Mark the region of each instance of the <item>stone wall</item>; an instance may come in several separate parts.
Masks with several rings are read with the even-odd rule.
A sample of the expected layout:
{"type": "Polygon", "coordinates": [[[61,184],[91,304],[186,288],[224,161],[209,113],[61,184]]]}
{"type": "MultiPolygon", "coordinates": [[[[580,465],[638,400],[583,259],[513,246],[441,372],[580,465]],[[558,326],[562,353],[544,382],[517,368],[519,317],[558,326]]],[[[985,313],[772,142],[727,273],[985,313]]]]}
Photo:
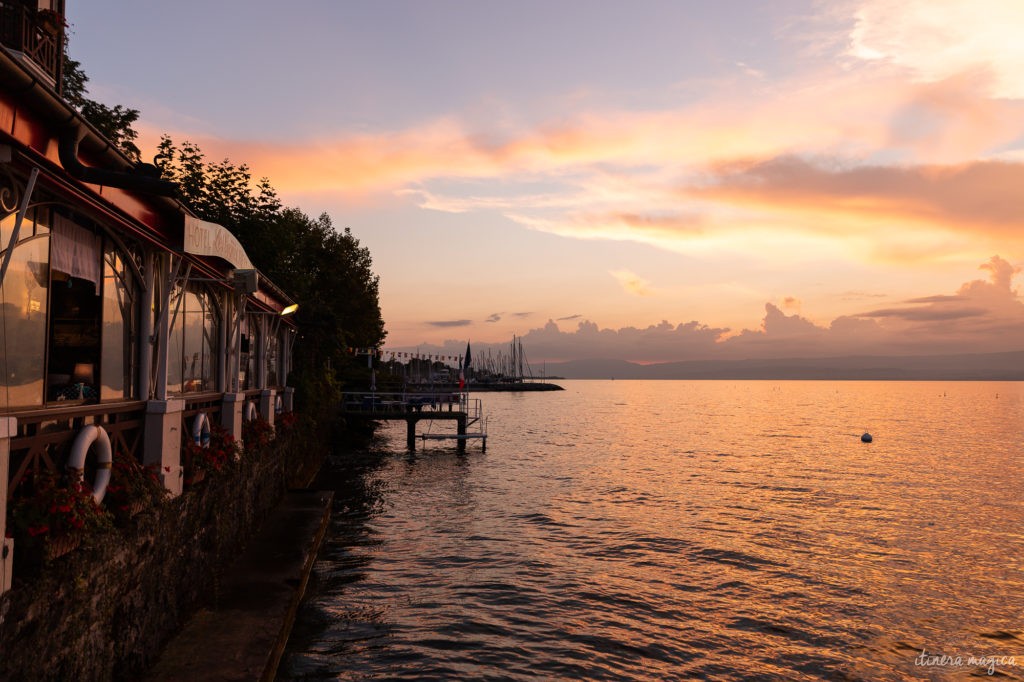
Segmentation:
{"type": "Polygon", "coordinates": [[[127,527],[103,537],[98,547],[77,550],[49,564],[39,577],[16,579],[12,590],[0,597],[0,680],[42,680],[133,679],[153,663],[165,643],[201,605],[217,606],[219,574],[236,558],[271,509],[280,501],[288,487],[306,482],[325,454],[316,444],[323,441],[307,430],[276,439],[263,453],[246,453],[239,463],[208,479],[157,509],[146,511],[133,518],[127,527]]]}

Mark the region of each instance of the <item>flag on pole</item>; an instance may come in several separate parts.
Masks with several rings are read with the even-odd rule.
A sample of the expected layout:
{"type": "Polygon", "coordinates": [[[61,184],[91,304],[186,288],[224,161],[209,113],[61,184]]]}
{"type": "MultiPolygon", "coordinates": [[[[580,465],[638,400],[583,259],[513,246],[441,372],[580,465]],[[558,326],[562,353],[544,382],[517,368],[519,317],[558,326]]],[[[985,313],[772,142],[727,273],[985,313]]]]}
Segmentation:
{"type": "Polygon", "coordinates": [[[470,366],[471,360],[471,351],[469,342],[468,341],[464,361],[460,366],[459,375],[459,389],[460,391],[464,390],[466,379],[466,375],[470,366]]]}

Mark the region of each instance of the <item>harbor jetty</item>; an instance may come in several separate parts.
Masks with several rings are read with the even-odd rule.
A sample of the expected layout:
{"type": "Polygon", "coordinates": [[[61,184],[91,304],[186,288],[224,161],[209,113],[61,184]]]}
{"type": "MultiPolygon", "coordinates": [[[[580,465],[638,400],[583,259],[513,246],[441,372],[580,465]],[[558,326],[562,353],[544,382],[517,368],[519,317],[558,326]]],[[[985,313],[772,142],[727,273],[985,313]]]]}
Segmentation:
{"type": "Polygon", "coordinates": [[[364,421],[404,421],[407,426],[407,447],[411,451],[416,449],[417,427],[421,422],[426,422],[432,426],[434,422],[456,422],[456,433],[437,433],[429,431],[418,436],[425,442],[431,440],[454,440],[460,450],[464,450],[467,441],[480,441],[482,449],[486,449],[487,433],[481,398],[469,398],[467,392],[411,392],[391,393],[369,392],[351,392],[343,394],[340,413],[345,420],[364,421]]]}

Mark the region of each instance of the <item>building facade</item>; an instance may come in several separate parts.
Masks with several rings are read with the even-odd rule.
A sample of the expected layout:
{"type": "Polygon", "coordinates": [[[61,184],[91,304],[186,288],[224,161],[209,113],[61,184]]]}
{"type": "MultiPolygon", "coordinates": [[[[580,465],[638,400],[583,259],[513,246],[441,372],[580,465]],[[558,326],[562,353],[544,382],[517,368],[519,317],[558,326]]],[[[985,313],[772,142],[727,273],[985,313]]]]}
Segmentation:
{"type": "Polygon", "coordinates": [[[276,413],[291,409],[292,391],[285,387],[296,330],[286,314],[296,308],[287,295],[258,273],[235,238],[224,227],[199,220],[176,197],[176,186],[160,178],[156,167],[130,161],[63,100],[59,92],[64,44],[63,0],[0,0],[0,372],[0,538],[4,541],[0,566],[0,593],[9,588],[14,547],[5,531],[7,498],[29,472],[43,467],[62,472],[75,439],[87,428],[98,427],[114,448],[158,469],[165,486],[173,495],[182,492],[182,443],[203,421],[219,423],[239,439],[244,419],[259,416],[273,422],[276,413]]]}

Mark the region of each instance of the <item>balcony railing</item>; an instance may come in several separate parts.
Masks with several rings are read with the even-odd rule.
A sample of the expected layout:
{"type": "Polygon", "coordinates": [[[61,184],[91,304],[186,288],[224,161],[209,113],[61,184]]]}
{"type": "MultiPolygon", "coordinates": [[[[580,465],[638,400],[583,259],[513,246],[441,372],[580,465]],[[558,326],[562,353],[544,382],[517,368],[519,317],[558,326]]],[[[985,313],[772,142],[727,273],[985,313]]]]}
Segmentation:
{"type": "Polygon", "coordinates": [[[59,93],[62,77],[62,59],[64,32],[63,19],[58,16],[47,16],[21,5],[0,0],[0,42],[7,48],[24,54],[52,79],[55,87],[59,93]]]}
{"type": "Polygon", "coordinates": [[[108,433],[112,448],[129,454],[142,463],[142,441],[145,413],[145,401],[132,401],[121,403],[113,403],[43,409],[17,413],[18,433],[10,442],[10,490],[15,489],[29,470],[39,467],[62,473],[72,443],[82,428],[89,424],[101,425],[108,433]]]}

